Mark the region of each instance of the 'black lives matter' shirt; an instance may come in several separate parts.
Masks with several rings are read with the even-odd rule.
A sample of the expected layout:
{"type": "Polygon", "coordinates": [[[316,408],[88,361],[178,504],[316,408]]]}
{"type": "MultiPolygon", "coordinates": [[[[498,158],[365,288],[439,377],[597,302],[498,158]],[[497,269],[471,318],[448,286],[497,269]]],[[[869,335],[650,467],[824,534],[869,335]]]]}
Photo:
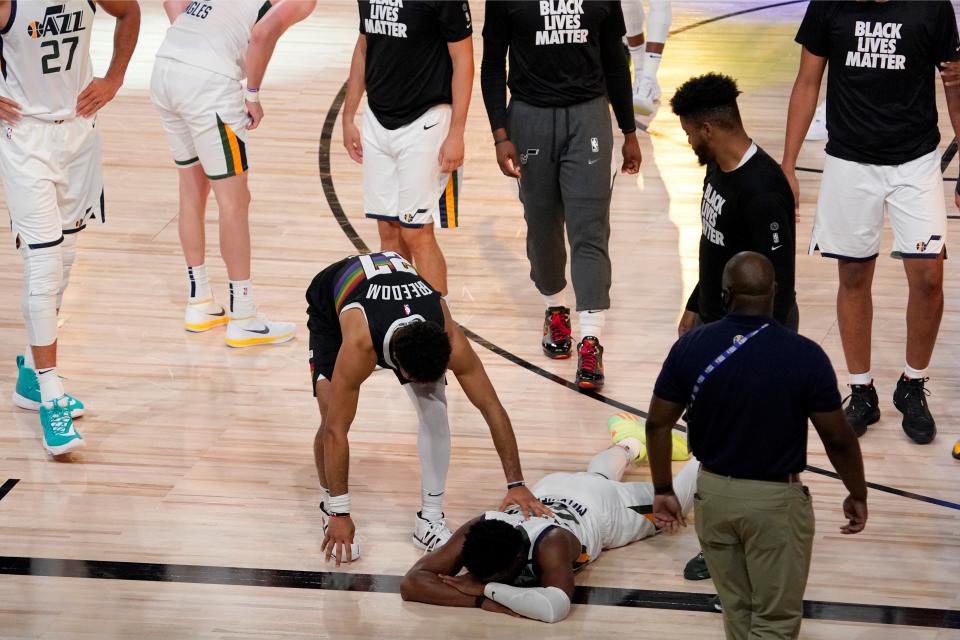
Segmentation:
{"type": "Polygon", "coordinates": [[[484,49],[480,83],[492,130],[506,127],[506,89],[508,85],[513,98],[537,107],[568,107],[608,94],[620,129],[626,133],[635,131],[629,68],[621,40],[626,31],[620,2],[603,0],[487,0],[485,6],[484,49]],[[509,49],[509,80],[505,67],[509,49]]]}
{"type": "Polygon", "coordinates": [[[826,150],[829,155],[854,162],[882,165],[903,164],[933,151],[940,141],[935,94],[935,68],[939,63],[960,59],[960,43],[953,6],[948,0],[928,1],[849,2],[815,0],[810,2],[796,38],[811,54],[828,58],[827,125],[829,135],[826,150]]]}
{"type": "Polygon", "coordinates": [[[472,21],[467,1],[377,0],[359,0],[360,32],[366,36],[365,81],[369,105],[380,124],[391,131],[414,121],[435,105],[452,103],[452,64],[447,43],[458,42],[472,36],[472,21]]]}
{"type": "Polygon", "coordinates": [[[689,299],[687,309],[695,312],[707,323],[717,321],[726,315],[722,300],[722,272],[730,258],[742,251],[758,252],[769,258],[774,266],[778,290],[775,300],[774,317],[784,324],[795,303],[795,209],[792,191],[779,165],[762,148],[756,147],[756,153],[734,171],[724,172],[715,162],[708,164],[701,205],[702,231],[699,250],[699,282],[689,299]]]}

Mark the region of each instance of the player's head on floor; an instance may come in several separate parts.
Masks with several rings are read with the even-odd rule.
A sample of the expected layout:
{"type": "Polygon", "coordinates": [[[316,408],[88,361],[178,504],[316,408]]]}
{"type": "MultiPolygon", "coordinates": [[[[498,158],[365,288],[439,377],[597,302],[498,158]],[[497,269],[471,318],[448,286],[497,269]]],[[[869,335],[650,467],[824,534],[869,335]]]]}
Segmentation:
{"type": "Polygon", "coordinates": [[[439,324],[429,321],[411,323],[396,330],[390,342],[391,356],[405,377],[414,382],[427,383],[440,380],[446,371],[451,356],[451,345],[447,333],[439,324]]]}
{"type": "Polygon", "coordinates": [[[740,94],[736,81],[729,76],[716,73],[709,73],[688,80],[678,88],[670,102],[672,110],[680,119],[681,125],[701,164],[707,164],[715,159],[717,145],[720,145],[733,134],[742,133],[743,125],[736,99],[740,94]]]}
{"type": "Polygon", "coordinates": [[[472,575],[482,581],[510,583],[520,574],[526,562],[527,543],[524,533],[519,529],[503,521],[482,519],[472,525],[467,532],[462,549],[462,558],[464,565],[472,575]]]}

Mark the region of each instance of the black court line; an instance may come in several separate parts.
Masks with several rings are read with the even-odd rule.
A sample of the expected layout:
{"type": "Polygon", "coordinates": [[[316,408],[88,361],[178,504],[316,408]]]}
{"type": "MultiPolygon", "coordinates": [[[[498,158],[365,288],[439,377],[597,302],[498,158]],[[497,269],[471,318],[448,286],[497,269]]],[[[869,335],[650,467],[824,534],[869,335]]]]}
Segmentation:
{"type": "Polygon", "coordinates": [[[0,500],[1,500],[19,483],[20,479],[7,479],[0,487],[0,500]]]}
{"type": "MultiPolygon", "coordinates": [[[[402,576],[393,575],[168,564],[45,558],[0,557],[0,575],[200,584],[399,594],[402,576]]],[[[820,620],[951,629],[960,629],[960,611],[938,609],[817,601],[804,601],[804,618],[820,620]]],[[[599,587],[577,586],[573,603],[617,607],[663,609],[693,612],[715,612],[710,602],[714,594],[599,587]]]]}
{"type": "Polygon", "coordinates": [[[749,8],[696,22],[670,31],[668,35],[672,36],[700,27],[723,20],[742,15],[784,6],[806,3],[809,0],[787,0],[781,2],[754,7],[749,8]]]}
{"type": "MultiPolygon", "coordinates": [[[[318,166],[323,191],[331,211],[344,233],[359,253],[369,253],[370,249],[350,221],[337,195],[331,172],[330,149],[333,132],[346,92],[346,83],[344,83],[332,102],[323,124],[319,146],[318,166]]],[[[616,408],[646,418],[648,414],[642,410],[594,391],[582,390],[573,383],[534,364],[484,338],[461,324],[464,334],[472,340],[490,351],[531,372],[555,383],[616,408]]],[[[868,487],[875,490],[939,506],[960,510],[960,504],[875,483],[868,483],[868,487]]],[[[807,471],[838,479],[836,474],[830,471],[807,465],[807,471]]],[[[686,432],[685,426],[677,425],[676,429],[686,432]]]]}

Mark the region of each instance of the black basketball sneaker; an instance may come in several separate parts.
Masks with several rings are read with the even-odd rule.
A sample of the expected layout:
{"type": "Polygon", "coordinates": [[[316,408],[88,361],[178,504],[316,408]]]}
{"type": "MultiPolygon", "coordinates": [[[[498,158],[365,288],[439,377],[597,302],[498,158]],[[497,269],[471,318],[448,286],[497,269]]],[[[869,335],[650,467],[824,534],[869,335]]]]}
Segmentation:
{"type": "Polygon", "coordinates": [[[599,389],[603,387],[605,381],[602,362],[603,348],[596,337],[586,335],[578,345],[578,366],[576,374],[576,384],[582,389],[599,389]]]}
{"type": "Polygon", "coordinates": [[[857,437],[863,436],[869,425],[876,423],[880,417],[879,402],[877,392],[872,382],[866,385],[850,385],[851,393],[844,401],[850,400],[845,409],[846,417],[857,437]]]}
{"type": "Polygon", "coordinates": [[[702,551],[688,561],[685,566],[683,574],[685,579],[692,581],[710,579],[710,574],[702,551]]]}
{"type": "Polygon", "coordinates": [[[923,378],[911,379],[902,374],[898,381],[893,398],[894,405],[903,414],[902,425],[903,431],[915,442],[919,444],[929,444],[935,437],[937,431],[935,421],[930,412],[927,404],[926,397],[930,393],[923,385],[930,378],[923,378]]]}
{"type": "Polygon", "coordinates": [[[546,356],[553,359],[565,359],[571,357],[572,343],[572,332],[570,320],[570,309],[562,306],[546,308],[544,322],[542,344],[543,351],[546,356]]]}

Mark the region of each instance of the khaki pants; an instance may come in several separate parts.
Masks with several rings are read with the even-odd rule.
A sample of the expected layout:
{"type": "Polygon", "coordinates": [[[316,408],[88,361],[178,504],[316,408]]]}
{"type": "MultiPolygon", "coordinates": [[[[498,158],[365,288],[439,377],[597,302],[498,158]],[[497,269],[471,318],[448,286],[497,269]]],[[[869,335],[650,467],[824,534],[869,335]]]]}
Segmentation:
{"type": "Polygon", "coordinates": [[[802,618],[803,598],[809,570],[814,530],[814,515],[808,490],[802,484],[743,480],[721,476],[700,470],[694,504],[696,512],[696,529],[705,559],[722,604],[727,640],[768,639],[792,639],[798,636],[802,618]]]}

